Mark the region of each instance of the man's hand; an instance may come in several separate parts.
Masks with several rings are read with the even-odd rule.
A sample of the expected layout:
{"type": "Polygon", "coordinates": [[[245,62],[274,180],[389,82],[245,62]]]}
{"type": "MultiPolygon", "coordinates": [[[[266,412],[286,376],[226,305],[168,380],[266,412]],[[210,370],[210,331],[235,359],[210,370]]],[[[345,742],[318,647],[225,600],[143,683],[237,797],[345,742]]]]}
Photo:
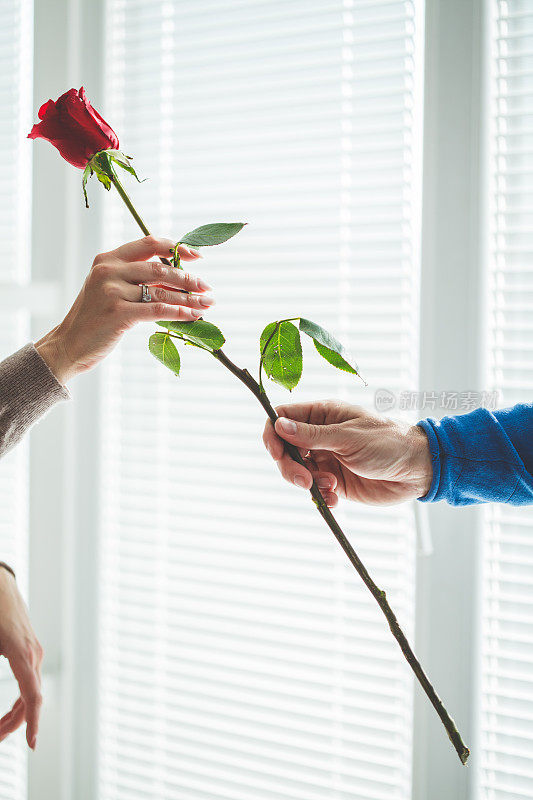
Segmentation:
{"type": "Polygon", "coordinates": [[[0,719],[0,742],[26,721],[26,739],[30,748],[35,749],[40,711],[42,703],[41,690],[41,667],[43,656],[43,651],[32,629],[26,606],[20,594],[14,577],[5,569],[0,566],[0,654],[8,659],[11,669],[19,685],[20,695],[9,712],[0,719]]]}
{"type": "MultiPolygon", "coordinates": [[[[174,246],[171,240],[148,237],[126,244],[111,252],[98,255],[76,300],[64,320],[36,344],[36,348],[60,383],[64,384],[75,375],[94,367],[112,350],[126,331],[141,321],[169,320],[186,322],[198,319],[215,301],[204,293],[211,288],[204,281],[183,271],[165,265],[158,260],[148,261],[156,256],[170,257],[174,246]],[[141,303],[142,291],[141,284],[150,286],[151,302],[141,303]]],[[[181,244],[179,250],[182,261],[190,261],[202,257],[196,252],[181,244]]]]}
{"type": "Polygon", "coordinates": [[[314,478],[329,506],[334,508],[340,496],[368,504],[386,505],[424,496],[429,489],[432,478],[432,466],[427,437],[420,427],[400,424],[389,419],[371,414],[360,407],[337,401],[325,401],[277,407],[279,418],[274,426],[268,420],[263,437],[264,442],[286,480],[302,488],[309,489],[314,478]],[[309,465],[308,469],[293,461],[284,448],[283,439],[299,447],[309,465]]]}

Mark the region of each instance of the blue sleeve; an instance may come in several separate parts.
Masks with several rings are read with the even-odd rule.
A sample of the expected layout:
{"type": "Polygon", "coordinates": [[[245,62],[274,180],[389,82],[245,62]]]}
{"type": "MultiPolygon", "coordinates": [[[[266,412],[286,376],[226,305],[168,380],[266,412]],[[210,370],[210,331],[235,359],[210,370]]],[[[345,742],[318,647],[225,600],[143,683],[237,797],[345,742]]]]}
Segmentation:
{"type": "Polygon", "coordinates": [[[533,404],[522,404],[492,413],[485,409],[480,409],[468,414],[442,418],[439,422],[431,417],[418,423],[428,437],[433,469],[433,477],[429,492],[419,500],[427,502],[446,500],[449,504],[458,506],[484,502],[498,502],[516,505],[533,504],[533,404]]]}

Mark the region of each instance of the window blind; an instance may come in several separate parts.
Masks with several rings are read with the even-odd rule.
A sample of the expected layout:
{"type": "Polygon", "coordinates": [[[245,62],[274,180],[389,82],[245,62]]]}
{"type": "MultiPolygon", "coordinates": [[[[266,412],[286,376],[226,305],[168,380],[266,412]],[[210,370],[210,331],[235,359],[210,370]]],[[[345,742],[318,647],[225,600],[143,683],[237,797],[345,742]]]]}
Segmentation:
{"type": "MultiPolygon", "coordinates": [[[[181,378],[168,374],[147,353],[148,326],[130,333],[107,363],[103,393],[99,678],[99,788],[101,800],[250,800],[403,800],[411,794],[412,681],[409,671],[379,611],[303,492],[284,484],[260,441],[265,415],[250,394],[206,354],[183,349],[181,378]]],[[[106,115],[146,183],[131,189],[154,232],[174,238],[208,221],[241,220],[250,224],[227,246],[204,250],[205,259],[192,267],[215,287],[218,304],[209,316],[225,331],[228,354],[240,365],[256,370],[259,333],[273,319],[301,314],[325,325],[353,349],[370,389],[320,362],[312,347],[304,347],[305,377],[293,396],[269,386],[273,403],[337,396],[371,405],[375,388],[413,389],[417,372],[418,212],[418,9],[413,2],[332,0],[236,1],[224,5],[208,0],[107,0],[106,115]]],[[[415,549],[411,509],[376,510],[355,506],[339,511],[342,524],[377,580],[385,587],[409,636],[413,634],[415,549]]],[[[139,235],[117,199],[110,197],[104,232],[104,249],[139,235]]]]}
{"type": "MultiPolygon", "coordinates": [[[[28,0],[3,0],[0,33],[0,202],[0,283],[25,283],[29,274],[30,210],[30,177],[31,163],[30,148],[25,140],[31,118],[32,86],[32,3],[28,0]]],[[[24,444],[0,461],[0,559],[12,564],[16,570],[20,587],[26,588],[27,548],[28,457],[27,448],[24,444]]],[[[26,796],[26,759],[23,733],[19,732],[2,743],[0,750],[0,799],[5,800],[23,800],[26,796]]],[[[21,346],[29,339],[29,322],[27,312],[10,310],[0,299],[0,360],[21,346]]],[[[0,714],[5,713],[19,693],[3,658],[0,667],[0,714]]]]}
{"type": "MultiPolygon", "coordinates": [[[[500,403],[505,406],[533,400],[533,146],[533,5],[523,0],[491,2],[490,236],[488,379],[500,391],[500,403]]],[[[533,514],[529,509],[494,506],[486,516],[484,547],[481,726],[482,760],[479,781],[479,797],[495,800],[521,800],[533,796],[533,585],[531,575],[533,560],[533,514]]]]}

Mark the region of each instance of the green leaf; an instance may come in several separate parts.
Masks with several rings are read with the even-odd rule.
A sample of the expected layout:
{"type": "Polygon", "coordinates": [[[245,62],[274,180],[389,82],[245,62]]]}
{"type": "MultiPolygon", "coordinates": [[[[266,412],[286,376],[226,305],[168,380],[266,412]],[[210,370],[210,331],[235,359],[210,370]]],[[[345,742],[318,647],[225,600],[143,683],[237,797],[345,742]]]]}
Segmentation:
{"type": "Polygon", "coordinates": [[[315,346],[320,355],[331,364],[337,368],[352,374],[359,375],[357,364],[349,356],[340,342],[328,332],[320,326],[313,322],[304,318],[300,318],[299,329],[313,339],[315,346]]]}
{"type": "Polygon", "coordinates": [[[262,357],[262,363],[267,376],[290,391],[298,384],[302,373],[302,352],[300,336],[298,329],[295,325],[287,321],[271,323],[265,327],[260,338],[260,345],[262,357]]]}
{"type": "Polygon", "coordinates": [[[217,350],[221,348],[225,342],[225,338],[219,328],[212,324],[204,320],[199,320],[192,322],[162,321],[157,322],[158,325],[177,333],[192,343],[197,345],[206,347],[211,350],[217,350]]]}
{"type": "Polygon", "coordinates": [[[161,332],[156,332],[150,336],[149,343],[149,349],[153,356],[167,367],[177,376],[180,371],[180,357],[176,347],[170,336],[161,332]]]}
{"type": "Polygon", "coordinates": [[[243,228],[246,223],[239,223],[216,223],[204,225],[195,229],[181,237],[180,242],[194,247],[218,245],[228,240],[237,234],[243,228]]]}

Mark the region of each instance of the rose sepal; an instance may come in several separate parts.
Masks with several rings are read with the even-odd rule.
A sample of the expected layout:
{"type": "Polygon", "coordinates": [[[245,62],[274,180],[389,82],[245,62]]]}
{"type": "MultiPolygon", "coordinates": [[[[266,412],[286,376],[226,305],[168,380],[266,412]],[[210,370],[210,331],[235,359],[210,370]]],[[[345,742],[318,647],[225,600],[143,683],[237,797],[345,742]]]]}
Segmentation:
{"type": "Polygon", "coordinates": [[[114,174],[113,164],[116,164],[134,176],[138,182],[141,182],[137,175],[135,170],[131,163],[131,157],[127,156],[121,151],[113,149],[105,149],[96,153],[87,164],[83,172],[82,181],[82,185],[86,207],[89,208],[87,192],[86,188],[88,180],[94,173],[107,191],[109,191],[113,182],[114,174]]]}

